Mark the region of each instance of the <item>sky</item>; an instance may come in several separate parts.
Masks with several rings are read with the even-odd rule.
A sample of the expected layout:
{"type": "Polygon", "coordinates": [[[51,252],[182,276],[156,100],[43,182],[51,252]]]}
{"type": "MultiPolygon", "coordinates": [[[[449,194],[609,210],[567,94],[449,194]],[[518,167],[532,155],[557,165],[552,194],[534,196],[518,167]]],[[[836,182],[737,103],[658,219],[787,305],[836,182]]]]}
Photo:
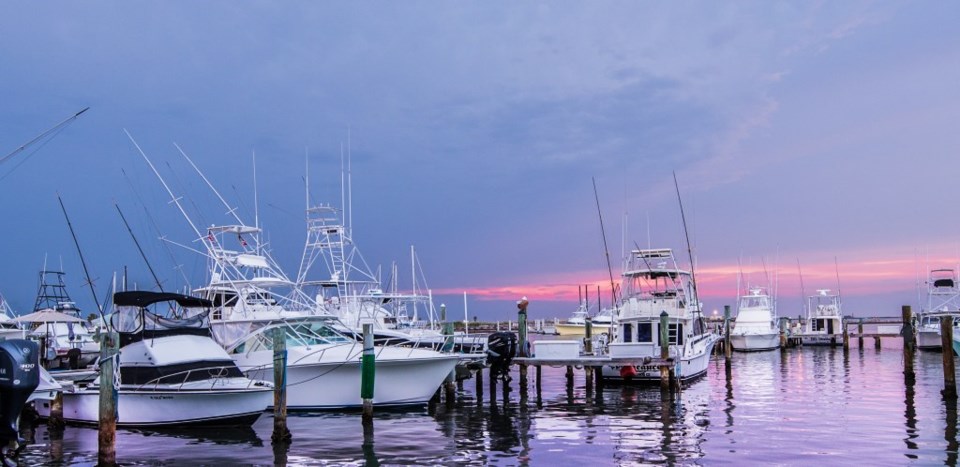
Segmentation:
{"type": "Polygon", "coordinates": [[[129,131],[202,225],[230,223],[223,206],[175,149],[178,144],[249,224],[258,216],[274,256],[290,276],[296,273],[304,243],[305,180],[309,178],[312,202],[341,206],[342,154],[349,152],[353,238],[370,266],[401,270],[401,285],[409,283],[410,247],[414,245],[429,289],[454,314],[493,320],[516,318],[515,300],[529,297],[531,318],[567,317],[575,308],[581,283],[609,307],[610,272],[618,283],[624,250],[635,246],[672,248],[685,268],[693,257],[702,301],[707,312],[734,304],[738,288],[749,283],[775,289],[781,316],[801,315],[803,297],[820,288],[841,289],[846,313],[859,316],[898,315],[901,305],[921,305],[927,270],[960,265],[960,218],[952,207],[960,164],[960,2],[434,2],[61,2],[5,3],[0,10],[0,157],[86,106],[90,109],[51,138],[0,164],[1,292],[19,314],[32,310],[40,268],[64,269],[71,296],[87,311],[96,309],[57,197],[62,196],[99,296],[106,294],[113,274],[127,269],[130,282],[147,289],[153,281],[114,205],[119,206],[167,290],[202,285],[207,273],[203,257],[171,242],[190,246],[195,236],[123,131],[129,131]],[[673,174],[680,192],[690,240],[689,254],[673,174]]]}

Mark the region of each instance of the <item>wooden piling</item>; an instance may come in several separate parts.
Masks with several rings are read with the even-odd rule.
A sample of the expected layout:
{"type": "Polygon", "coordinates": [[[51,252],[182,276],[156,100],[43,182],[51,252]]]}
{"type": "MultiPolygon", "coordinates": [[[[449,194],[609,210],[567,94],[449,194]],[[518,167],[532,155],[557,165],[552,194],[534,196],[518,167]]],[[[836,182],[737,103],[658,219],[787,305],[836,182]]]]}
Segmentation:
{"type": "Polygon", "coordinates": [[[880,348],[881,350],[881,338],[879,335],[875,335],[874,338],[875,349],[879,350],[880,348]]]}
{"type": "Polygon", "coordinates": [[[475,389],[477,401],[478,405],[482,403],[483,395],[483,368],[476,370],[475,377],[475,389]]]}
{"type": "Polygon", "coordinates": [[[861,350],[864,346],[863,329],[863,318],[859,318],[857,327],[858,341],[858,345],[861,350]]]}
{"type": "Polygon", "coordinates": [[[957,395],[955,371],[955,364],[953,348],[953,316],[940,316],[940,327],[944,381],[943,397],[949,399],[956,399],[957,395]]]}
{"type": "Polygon", "coordinates": [[[732,343],[730,337],[730,325],[731,311],[729,305],[724,305],[724,345],[725,359],[728,365],[732,356],[732,343]]]}
{"type": "Polygon", "coordinates": [[[362,410],[362,424],[372,423],[373,417],[373,399],[375,391],[375,355],[373,341],[373,335],[372,324],[367,323],[362,325],[363,337],[363,350],[361,364],[361,388],[362,410]]]}
{"type": "Polygon", "coordinates": [[[850,343],[848,327],[846,320],[842,319],[841,318],[842,334],[842,343],[844,351],[848,351],[850,343]]]}
{"type": "Polygon", "coordinates": [[[584,347],[584,351],[585,355],[593,355],[592,328],[592,318],[588,316],[585,319],[585,328],[584,347]]]}
{"type": "MultiPolygon", "coordinates": [[[[659,337],[661,358],[665,359],[669,358],[669,315],[663,310],[660,315],[659,337]]],[[[670,388],[670,368],[664,364],[660,369],[661,384],[660,385],[662,392],[669,392],[670,388]]]]}
{"type": "Polygon", "coordinates": [[[541,381],[542,375],[542,369],[541,365],[535,365],[536,373],[536,392],[538,400],[540,400],[542,392],[542,385],[541,381]]]}
{"type": "Polygon", "coordinates": [[[54,431],[59,430],[64,430],[65,424],[63,417],[63,395],[62,391],[57,391],[54,396],[54,398],[51,402],[50,413],[47,422],[48,430],[54,431]]]}
{"type": "Polygon", "coordinates": [[[517,354],[520,357],[530,357],[528,350],[527,307],[529,303],[525,296],[519,301],[517,302],[518,312],[518,333],[519,339],[518,343],[519,347],[517,354]]]}
{"type": "Polygon", "coordinates": [[[913,328],[912,317],[912,311],[910,305],[904,305],[902,308],[902,317],[903,327],[902,325],[903,347],[904,373],[907,378],[911,379],[915,377],[914,368],[915,337],[913,328]]]}
{"type": "Polygon", "coordinates": [[[566,369],[566,384],[568,388],[572,388],[574,383],[574,371],[573,366],[567,366],[566,369]]]}
{"type": "Polygon", "coordinates": [[[273,329],[272,341],[273,351],[274,395],[274,408],[273,413],[274,421],[273,432],[271,436],[272,444],[289,443],[293,437],[287,426],[287,396],[286,392],[287,374],[286,368],[287,364],[286,335],[286,330],[282,325],[273,329]]]}
{"type": "Polygon", "coordinates": [[[786,350],[788,342],[787,341],[787,330],[789,318],[781,317],[779,320],[779,326],[780,334],[779,332],[780,342],[780,346],[781,350],[786,350]]]}
{"type": "Polygon", "coordinates": [[[99,410],[98,457],[98,466],[111,466],[116,465],[116,451],[115,447],[116,435],[116,424],[118,416],[118,385],[114,380],[119,370],[115,365],[117,361],[114,357],[119,354],[119,334],[115,332],[105,332],[100,343],[100,377],[99,410]]]}
{"type": "Polygon", "coordinates": [[[528,387],[528,366],[526,363],[522,363],[519,365],[520,389],[520,397],[525,399],[527,397],[528,387]]]}

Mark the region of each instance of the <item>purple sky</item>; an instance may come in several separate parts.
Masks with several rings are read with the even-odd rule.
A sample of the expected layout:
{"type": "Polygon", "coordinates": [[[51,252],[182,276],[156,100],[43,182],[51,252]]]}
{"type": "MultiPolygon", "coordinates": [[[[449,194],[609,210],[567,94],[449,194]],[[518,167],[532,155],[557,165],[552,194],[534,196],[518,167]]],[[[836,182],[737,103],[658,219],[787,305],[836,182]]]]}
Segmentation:
{"type": "MultiPolygon", "coordinates": [[[[189,243],[191,233],[121,130],[126,128],[204,215],[202,224],[227,222],[223,210],[176,153],[174,141],[193,157],[222,192],[252,220],[253,190],[251,152],[256,151],[261,216],[276,256],[294,275],[303,243],[304,153],[309,150],[313,199],[339,205],[340,147],[351,133],[355,239],[369,263],[408,269],[408,246],[416,245],[430,288],[462,314],[461,291],[470,291],[470,314],[493,320],[514,316],[513,300],[529,294],[533,317],[568,316],[579,284],[608,282],[591,178],[596,178],[615,275],[624,242],[670,247],[687,257],[671,173],[679,177],[708,310],[734,303],[738,262],[757,271],[780,264],[781,314],[800,314],[799,259],[807,292],[841,283],[848,314],[897,314],[901,304],[918,304],[917,277],[932,267],[955,267],[960,260],[960,217],[953,206],[960,165],[960,2],[786,2],[782,3],[488,2],[317,3],[313,2],[58,2],[7,4],[0,15],[0,154],[6,154],[44,129],[88,105],[92,109],[43,147],[0,166],[0,215],[4,221],[0,290],[21,313],[32,307],[41,263],[64,264],[73,297],[90,312],[94,306],[55,196],[61,192],[102,295],[112,273],[128,265],[132,279],[146,286],[150,278],[112,203],[119,204],[168,287],[184,286],[152,223],[170,238],[189,243]]],[[[173,247],[195,286],[205,277],[202,259],[173,247]]]]}

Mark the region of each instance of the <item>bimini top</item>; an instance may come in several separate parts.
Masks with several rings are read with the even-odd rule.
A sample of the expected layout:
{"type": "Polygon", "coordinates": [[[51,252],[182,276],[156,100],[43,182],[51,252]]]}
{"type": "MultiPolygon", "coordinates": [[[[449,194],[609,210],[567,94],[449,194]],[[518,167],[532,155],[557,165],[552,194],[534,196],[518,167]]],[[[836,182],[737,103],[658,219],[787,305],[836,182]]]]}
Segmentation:
{"type": "Polygon", "coordinates": [[[113,299],[114,306],[127,306],[143,308],[155,303],[167,301],[174,301],[179,305],[183,307],[194,308],[211,308],[214,304],[209,300],[202,298],[173,293],[144,291],[126,291],[115,293],[113,299]]]}
{"type": "Polygon", "coordinates": [[[175,335],[195,335],[211,337],[208,314],[213,302],[209,300],[180,294],[140,291],[130,292],[119,292],[114,295],[115,312],[110,316],[110,326],[120,333],[120,346],[123,347],[137,341],[175,335]],[[161,302],[175,302],[183,308],[206,308],[202,312],[179,318],[168,318],[146,310],[146,306],[161,302]]]}

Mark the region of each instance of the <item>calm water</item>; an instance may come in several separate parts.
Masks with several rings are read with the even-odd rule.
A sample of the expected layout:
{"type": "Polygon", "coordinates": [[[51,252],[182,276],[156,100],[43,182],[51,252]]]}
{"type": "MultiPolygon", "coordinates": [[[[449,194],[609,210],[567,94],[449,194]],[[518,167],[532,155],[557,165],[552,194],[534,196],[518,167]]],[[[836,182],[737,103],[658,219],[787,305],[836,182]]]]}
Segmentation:
{"type": "MultiPolygon", "coordinates": [[[[482,399],[476,397],[474,380],[466,380],[460,400],[449,409],[444,403],[423,409],[377,413],[373,433],[364,434],[358,414],[291,414],[288,423],[295,439],[287,451],[275,452],[270,443],[272,419],[267,413],[250,429],[167,432],[118,430],[118,460],[127,465],[248,465],[433,464],[558,465],[596,464],[811,465],[861,464],[866,465],[952,465],[957,463],[957,405],[948,410],[939,392],[943,385],[941,354],[917,352],[915,384],[905,384],[900,343],[888,338],[879,352],[868,340],[866,349],[853,348],[846,354],[842,349],[806,348],[750,354],[734,354],[729,381],[722,357],[713,361],[706,377],[687,387],[679,400],[662,400],[658,389],[608,387],[587,397],[582,371],[577,371],[574,391],[567,392],[563,368],[543,368],[542,400],[536,398],[532,367],[528,397],[521,400],[517,372],[507,397],[498,389],[495,402],[490,400],[489,379],[485,374],[482,399]]],[[[92,465],[96,462],[97,430],[69,426],[61,439],[52,439],[41,425],[21,459],[22,465],[92,465]]]]}

